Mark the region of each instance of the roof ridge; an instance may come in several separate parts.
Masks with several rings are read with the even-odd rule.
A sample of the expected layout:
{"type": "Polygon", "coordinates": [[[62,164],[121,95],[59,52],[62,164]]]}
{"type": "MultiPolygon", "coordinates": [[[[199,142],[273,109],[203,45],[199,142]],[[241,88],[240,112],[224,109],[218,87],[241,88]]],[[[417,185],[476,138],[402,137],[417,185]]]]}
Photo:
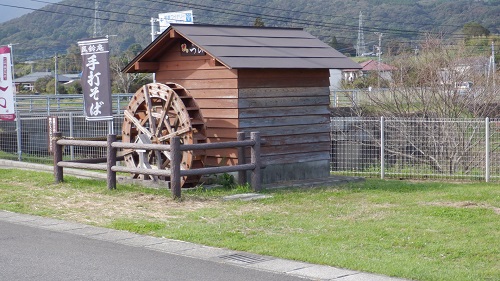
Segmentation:
{"type": "MultiPolygon", "coordinates": [[[[188,25],[193,25],[199,27],[215,27],[234,28],[244,28],[263,29],[268,29],[287,30],[304,30],[303,28],[289,27],[268,27],[266,26],[262,27],[254,26],[238,25],[240,26],[232,25],[223,25],[203,24],[198,24],[194,23],[196,24],[190,24],[188,25]]],[[[183,26],[187,24],[177,23],[171,23],[170,25],[173,27],[178,26],[183,26]]]]}

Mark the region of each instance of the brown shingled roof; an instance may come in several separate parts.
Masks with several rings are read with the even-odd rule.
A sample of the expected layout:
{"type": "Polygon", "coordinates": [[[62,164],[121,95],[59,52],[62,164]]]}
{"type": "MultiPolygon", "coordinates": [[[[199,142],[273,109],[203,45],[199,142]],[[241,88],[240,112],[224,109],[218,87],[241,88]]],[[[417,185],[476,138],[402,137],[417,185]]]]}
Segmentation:
{"type": "Polygon", "coordinates": [[[128,72],[133,72],[133,66],[135,62],[153,62],[159,56],[154,52],[162,52],[172,39],[169,34],[172,30],[193,43],[227,67],[236,69],[247,68],[275,68],[336,69],[360,69],[361,66],[305,31],[301,29],[281,28],[249,27],[202,25],[193,25],[173,24],[134,59],[123,71],[128,72]]]}
{"type": "Polygon", "coordinates": [[[381,62],[379,63],[378,61],[374,60],[370,60],[360,63],[361,68],[362,66],[362,71],[378,71],[376,70],[385,71],[392,71],[396,70],[396,68],[392,66],[385,64],[381,62]]]}

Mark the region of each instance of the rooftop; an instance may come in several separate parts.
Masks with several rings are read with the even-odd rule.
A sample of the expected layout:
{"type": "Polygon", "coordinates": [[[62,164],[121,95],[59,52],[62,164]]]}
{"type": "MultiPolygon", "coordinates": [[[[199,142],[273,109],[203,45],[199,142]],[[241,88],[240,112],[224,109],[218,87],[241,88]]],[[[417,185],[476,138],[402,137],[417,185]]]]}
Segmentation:
{"type": "Polygon", "coordinates": [[[312,35],[301,29],[258,27],[173,24],[147,47],[124,68],[123,72],[145,72],[144,70],[134,68],[135,62],[156,62],[163,51],[173,44],[174,39],[185,38],[223,65],[231,69],[254,68],[283,68],[288,69],[292,68],[313,69],[344,69],[348,68],[361,69],[359,65],[312,35]]]}

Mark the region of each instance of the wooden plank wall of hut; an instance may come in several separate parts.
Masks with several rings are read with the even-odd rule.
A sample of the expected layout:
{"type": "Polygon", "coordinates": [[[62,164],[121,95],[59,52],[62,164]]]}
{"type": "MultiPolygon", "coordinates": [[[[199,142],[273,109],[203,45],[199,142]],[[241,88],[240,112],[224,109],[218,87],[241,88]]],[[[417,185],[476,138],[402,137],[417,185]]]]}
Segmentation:
{"type": "Polygon", "coordinates": [[[263,162],[268,165],[329,160],[330,138],[330,123],[328,106],[329,102],[329,70],[269,70],[239,70],[239,126],[241,131],[260,131],[267,144],[262,149],[263,162]]]}
{"type": "MultiPolygon", "coordinates": [[[[238,130],[238,88],[237,71],[228,69],[224,66],[216,66],[213,62],[211,57],[207,55],[203,56],[181,56],[180,48],[170,48],[160,60],[160,68],[156,75],[156,80],[161,83],[174,82],[179,84],[186,88],[195,99],[206,122],[207,128],[206,132],[208,138],[207,142],[213,142],[232,141],[236,139],[236,134],[238,130]]],[[[236,164],[236,152],[233,148],[232,150],[213,150],[207,151],[206,165],[214,166],[224,164],[236,164]]]]}

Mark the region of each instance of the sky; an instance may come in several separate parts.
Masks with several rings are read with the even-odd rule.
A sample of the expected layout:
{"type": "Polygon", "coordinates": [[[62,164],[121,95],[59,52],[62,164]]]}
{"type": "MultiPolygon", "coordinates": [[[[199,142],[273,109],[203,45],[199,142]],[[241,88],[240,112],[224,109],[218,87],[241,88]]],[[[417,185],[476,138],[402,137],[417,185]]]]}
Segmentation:
{"type": "MultiPolygon", "coordinates": [[[[33,12],[31,9],[38,9],[49,4],[28,0],[0,0],[0,23],[19,17],[25,14],[33,12]],[[2,4],[7,5],[19,7],[30,8],[30,9],[15,8],[13,7],[2,6],[2,4]]],[[[54,3],[62,1],[60,0],[44,0],[44,2],[49,2],[54,3]]]]}

